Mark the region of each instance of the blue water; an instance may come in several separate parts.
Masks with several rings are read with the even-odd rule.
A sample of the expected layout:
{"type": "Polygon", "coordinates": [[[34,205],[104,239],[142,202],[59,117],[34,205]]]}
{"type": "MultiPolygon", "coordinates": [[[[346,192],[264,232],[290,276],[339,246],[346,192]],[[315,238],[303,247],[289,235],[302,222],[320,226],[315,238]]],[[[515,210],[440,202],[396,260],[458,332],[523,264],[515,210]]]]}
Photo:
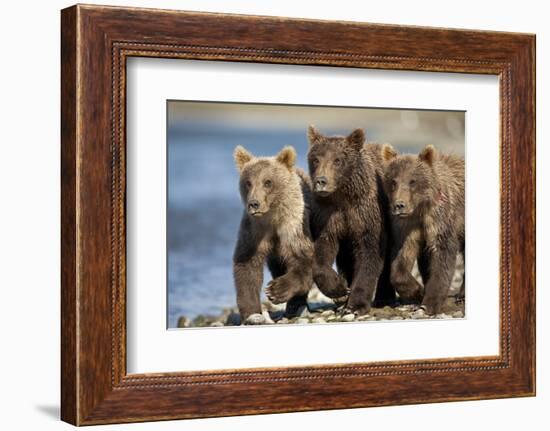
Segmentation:
{"type": "MultiPolygon", "coordinates": [[[[219,314],[223,308],[235,305],[235,294],[232,276],[232,256],[242,212],[242,205],[238,189],[238,174],[232,156],[235,146],[240,144],[256,155],[270,156],[275,154],[285,145],[292,144],[298,152],[298,165],[306,168],[307,141],[304,132],[257,132],[246,130],[212,129],[199,132],[195,130],[182,130],[169,134],[168,153],[168,317],[170,327],[176,327],[178,318],[182,315],[192,318],[200,314],[219,314]]],[[[265,281],[270,276],[266,270],[265,281]]]]}

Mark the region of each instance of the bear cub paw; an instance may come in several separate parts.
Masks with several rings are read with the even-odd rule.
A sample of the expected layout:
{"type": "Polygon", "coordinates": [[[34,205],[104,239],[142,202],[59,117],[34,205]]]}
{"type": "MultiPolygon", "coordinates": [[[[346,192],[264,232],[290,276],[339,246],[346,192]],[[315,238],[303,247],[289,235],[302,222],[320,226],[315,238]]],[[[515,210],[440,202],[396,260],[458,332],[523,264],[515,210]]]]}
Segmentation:
{"type": "Polygon", "coordinates": [[[342,311],[343,314],[353,314],[358,317],[361,316],[367,315],[370,311],[371,309],[371,305],[367,303],[361,302],[356,303],[352,301],[348,300],[348,302],[342,311]]]}
{"type": "Polygon", "coordinates": [[[434,301],[428,301],[424,300],[422,303],[421,308],[422,309],[429,315],[435,315],[441,313],[441,308],[442,308],[441,304],[437,303],[434,301]]]}
{"type": "Polygon", "coordinates": [[[329,270],[323,271],[323,273],[320,277],[316,277],[315,281],[320,291],[325,295],[330,298],[337,298],[348,297],[350,290],[345,279],[330,268],[329,270]]]}
{"type": "Polygon", "coordinates": [[[304,290],[302,285],[302,281],[295,277],[288,274],[274,279],[269,282],[266,288],[266,295],[272,303],[277,304],[285,303],[304,290]]]}

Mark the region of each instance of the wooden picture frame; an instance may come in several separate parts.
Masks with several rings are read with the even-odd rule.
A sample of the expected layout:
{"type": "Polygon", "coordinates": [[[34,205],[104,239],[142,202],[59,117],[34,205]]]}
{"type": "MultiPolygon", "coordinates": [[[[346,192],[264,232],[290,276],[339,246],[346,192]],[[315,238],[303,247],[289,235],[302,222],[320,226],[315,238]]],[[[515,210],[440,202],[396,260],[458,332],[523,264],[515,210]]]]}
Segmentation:
{"type": "Polygon", "coordinates": [[[330,409],[526,396],[535,395],[535,35],[386,25],[203,13],[77,5],[62,11],[61,35],[62,209],[62,235],[61,416],[64,421],[78,425],[330,409]],[[126,60],[132,56],[331,66],[401,70],[453,72],[499,75],[500,88],[501,213],[500,226],[500,355],[492,357],[472,357],[321,366],[127,375],[126,366],[125,157],[125,134],[126,60]]]}

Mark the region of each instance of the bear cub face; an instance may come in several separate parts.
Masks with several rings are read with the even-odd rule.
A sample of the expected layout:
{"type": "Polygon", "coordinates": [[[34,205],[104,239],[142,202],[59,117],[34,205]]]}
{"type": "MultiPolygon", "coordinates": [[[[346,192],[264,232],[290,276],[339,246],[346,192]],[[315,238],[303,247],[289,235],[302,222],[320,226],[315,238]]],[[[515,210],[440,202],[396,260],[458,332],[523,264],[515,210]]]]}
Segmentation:
{"type": "Polygon", "coordinates": [[[313,189],[316,196],[323,197],[327,197],[342,187],[346,179],[350,178],[350,173],[356,165],[359,158],[359,153],[365,141],[364,131],[361,128],[356,130],[346,137],[337,136],[333,137],[324,136],[311,125],[308,130],[309,149],[308,156],[309,171],[312,179],[313,189]]]}
{"type": "Polygon", "coordinates": [[[240,178],[239,187],[242,200],[248,215],[255,218],[259,218],[271,214],[273,210],[281,200],[285,193],[290,180],[296,157],[296,151],[291,147],[284,147],[275,158],[276,163],[272,163],[269,159],[256,158],[242,146],[237,146],[234,152],[234,156],[237,167],[240,173],[240,178]]]}
{"type": "Polygon", "coordinates": [[[417,156],[411,156],[407,155],[398,157],[396,152],[390,145],[385,145],[382,150],[384,159],[389,162],[386,169],[386,176],[385,181],[387,193],[390,200],[390,210],[392,215],[398,218],[403,219],[415,216],[420,216],[423,210],[429,207],[433,200],[433,186],[434,176],[432,172],[432,165],[435,155],[435,150],[433,146],[429,145],[417,156]]]}

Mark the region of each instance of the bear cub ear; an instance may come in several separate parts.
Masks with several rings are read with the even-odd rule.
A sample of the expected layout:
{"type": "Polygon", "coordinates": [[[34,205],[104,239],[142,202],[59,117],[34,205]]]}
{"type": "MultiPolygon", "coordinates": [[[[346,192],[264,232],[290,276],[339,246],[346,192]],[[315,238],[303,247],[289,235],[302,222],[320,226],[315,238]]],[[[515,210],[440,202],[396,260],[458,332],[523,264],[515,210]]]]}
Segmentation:
{"type": "Polygon", "coordinates": [[[312,124],[308,128],[308,132],[307,132],[309,144],[312,145],[320,141],[323,136],[322,135],[312,124]]]}
{"type": "Polygon", "coordinates": [[[294,167],[297,157],[295,149],[291,146],[286,146],[277,154],[276,159],[279,163],[281,163],[290,170],[294,167]]]}
{"type": "Polygon", "coordinates": [[[246,163],[253,159],[253,155],[249,152],[243,147],[239,145],[235,148],[235,149],[233,154],[236,165],[239,171],[242,171],[243,168],[246,163]]]}
{"type": "Polygon", "coordinates": [[[384,161],[388,162],[392,160],[394,158],[398,156],[398,153],[391,144],[383,144],[382,149],[382,156],[384,161]]]}
{"type": "Polygon", "coordinates": [[[365,138],[366,139],[364,130],[362,128],[358,128],[351,132],[346,138],[346,139],[354,148],[359,149],[362,147],[365,142],[365,138]]]}
{"type": "Polygon", "coordinates": [[[427,163],[428,165],[432,166],[436,156],[436,150],[434,146],[432,145],[428,145],[420,152],[419,157],[420,160],[427,163]]]}

